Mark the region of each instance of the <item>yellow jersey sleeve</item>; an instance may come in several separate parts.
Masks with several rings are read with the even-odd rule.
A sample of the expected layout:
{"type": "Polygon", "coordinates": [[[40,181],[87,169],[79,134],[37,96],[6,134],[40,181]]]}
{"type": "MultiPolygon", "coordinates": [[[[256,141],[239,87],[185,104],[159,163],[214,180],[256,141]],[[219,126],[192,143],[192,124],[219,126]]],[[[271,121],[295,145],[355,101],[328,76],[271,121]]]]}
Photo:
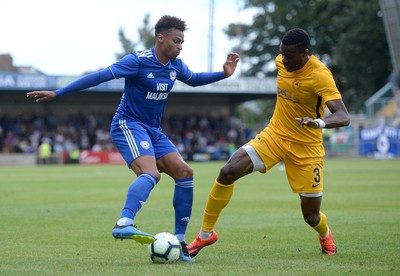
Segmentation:
{"type": "Polygon", "coordinates": [[[322,143],[322,129],[314,129],[307,127],[301,127],[295,118],[308,117],[316,119],[323,117],[326,105],[325,103],[330,100],[341,99],[341,95],[337,88],[330,70],[314,56],[310,56],[308,61],[303,68],[289,73],[284,67],[282,61],[282,55],[278,55],[275,60],[278,71],[277,80],[277,100],[274,112],[269,125],[270,128],[283,138],[297,143],[310,144],[318,144],[322,143]]]}

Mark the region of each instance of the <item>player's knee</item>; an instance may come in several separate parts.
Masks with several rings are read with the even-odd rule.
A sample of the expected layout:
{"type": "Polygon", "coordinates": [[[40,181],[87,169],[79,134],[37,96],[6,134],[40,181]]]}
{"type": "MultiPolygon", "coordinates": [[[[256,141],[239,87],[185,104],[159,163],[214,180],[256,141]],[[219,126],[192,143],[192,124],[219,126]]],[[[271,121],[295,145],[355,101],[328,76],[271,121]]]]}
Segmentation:
{"type": "Polygon", "coordinates": [[[217,179],[219,183],[224,184],[231,184],[237,180],[237,177],[234,169],[228,164],[225,165],[225,166],[220,169],[220,171],[219,175],[217,179]]]}
{"type": "Polygon", "coordinates": [[[173,178],[175,179],[192,178],[193,178],[194,174],[193,169],[189,166],[186,164],[185,164],[176,169],[173,178]]]}
{"type": "Polygon", "coordinates": [[[315,214],[311,213],[310,214],[304,215],[304,221],[309,225],[312,227],[316,226],[319,222],[320,219],[319,214],[320,213],[315,214]]]}
{"type": "Polygon", "coordinates": [[[193,178],[194,174],[193,169],[189,166],[187,164],[183,170],[184,175],[185,174],[184,178],[193,178]]]}
{"type": "Polygon", "coordinates": [[[149,170],[146,171],[142,170],[135,170],[131,168],[131,169],[137,176],[138,177],[143,174],[146,173],[151,175],[158,180],[156,181],[159,182],[161,178],[161,175],[159,171],[149,170]]]}

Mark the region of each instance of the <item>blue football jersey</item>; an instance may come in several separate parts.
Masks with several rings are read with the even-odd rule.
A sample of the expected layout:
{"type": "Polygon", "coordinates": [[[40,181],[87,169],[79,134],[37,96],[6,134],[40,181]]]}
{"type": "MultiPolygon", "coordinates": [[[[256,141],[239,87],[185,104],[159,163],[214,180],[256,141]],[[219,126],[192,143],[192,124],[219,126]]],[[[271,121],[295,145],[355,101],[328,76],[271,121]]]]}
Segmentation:
{"type": "Polygon", "coordinates": [[[153,127],[159,127],[165,107],[168,96],[176,80],[178,79],[184,82],[190,79],[193,73],[188,68],[184,62],[179,58],[170,60],[166,65],[161,64],[156,57],[154,48],[141,51],[129,54],[109,67],[115,78],[125,78],[125,90],[115,115],[115,119],[124,119],[138,121],[153,127]]]}

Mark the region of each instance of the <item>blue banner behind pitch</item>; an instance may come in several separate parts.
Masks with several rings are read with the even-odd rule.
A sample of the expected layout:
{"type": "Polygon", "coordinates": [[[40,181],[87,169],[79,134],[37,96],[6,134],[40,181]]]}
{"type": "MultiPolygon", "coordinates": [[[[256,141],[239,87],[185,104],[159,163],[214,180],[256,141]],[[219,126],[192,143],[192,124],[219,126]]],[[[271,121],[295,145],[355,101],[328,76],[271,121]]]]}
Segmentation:
{"type": "Polygon", "coordinates": [[[382,159],[400,157],[400,128],[388,126],[383,125],[378,127],[372,128],[364,128],[360,129],[359,134],[359,155],[364,156],[369,156],[382,159]]]}

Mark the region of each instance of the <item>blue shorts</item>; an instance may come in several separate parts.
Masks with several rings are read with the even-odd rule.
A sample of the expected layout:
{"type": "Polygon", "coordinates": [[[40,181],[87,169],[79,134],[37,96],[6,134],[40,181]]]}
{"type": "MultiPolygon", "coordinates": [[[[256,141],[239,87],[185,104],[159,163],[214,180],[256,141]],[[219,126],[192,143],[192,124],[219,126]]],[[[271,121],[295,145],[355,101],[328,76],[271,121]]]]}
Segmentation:
{"type": "Polygon", "coordinates": [[[158,159],[171,152],[178,152],[176,147],[162,131],[160,128],[153,128],[139,122],[113,119],[110,130],[110,133],[113,143],[120,153],[129,167],[132,162],[140,156],[151,155],[158,159]]]}

